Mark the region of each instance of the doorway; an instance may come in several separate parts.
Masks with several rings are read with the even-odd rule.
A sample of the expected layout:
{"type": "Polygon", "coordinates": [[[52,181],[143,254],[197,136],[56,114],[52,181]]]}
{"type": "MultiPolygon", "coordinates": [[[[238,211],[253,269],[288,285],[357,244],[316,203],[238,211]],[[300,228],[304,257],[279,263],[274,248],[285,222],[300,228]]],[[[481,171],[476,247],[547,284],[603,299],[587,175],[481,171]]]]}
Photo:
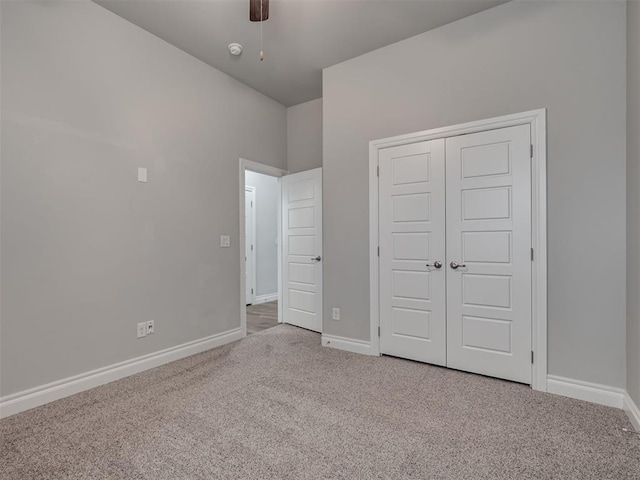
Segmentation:
{"type": "Polygon", "coordinates": [[[280,169],[240,158],[240,250],[241,328],[245,336],[272,327],[279,323],[286,323],[318,332],[322,332],[322,168],[292,174],[280,169]]]}
{"type": "Polygon", "coordinates": [[[537,389],[546,390],[546,229],[544,109],[483,121],[371,142],[371,263],[372,353],[393,355],[529,384],[537,389]]]}

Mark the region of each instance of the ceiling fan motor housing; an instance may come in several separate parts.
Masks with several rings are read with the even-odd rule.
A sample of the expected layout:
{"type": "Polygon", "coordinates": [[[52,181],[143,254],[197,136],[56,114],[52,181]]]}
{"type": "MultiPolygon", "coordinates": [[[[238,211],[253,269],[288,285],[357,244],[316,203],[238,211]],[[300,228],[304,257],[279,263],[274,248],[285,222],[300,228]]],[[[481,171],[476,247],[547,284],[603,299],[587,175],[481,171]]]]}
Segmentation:
{"type": "Polygon", "coordinates": [[[250,0],[250,22],[258,22],[267,20],[269,17],[269,0],[250,0]]]}

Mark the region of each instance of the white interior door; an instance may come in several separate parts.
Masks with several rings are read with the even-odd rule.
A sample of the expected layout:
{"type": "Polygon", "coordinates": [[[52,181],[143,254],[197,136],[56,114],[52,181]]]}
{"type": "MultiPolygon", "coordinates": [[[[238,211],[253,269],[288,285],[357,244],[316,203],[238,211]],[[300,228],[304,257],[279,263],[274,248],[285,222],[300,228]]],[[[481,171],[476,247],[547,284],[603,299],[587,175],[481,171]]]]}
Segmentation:
{"type": "Polygon", "coordinates": [[[380,252],[380,349],[382,353],[440,365],[446,365],[445,266],[445,168],[444,139],[382,149],[379,158],[379,230],[380,252]]]}
{"type": "Polygon", "coordinates": [[[282,296],[283,322],[318,332],[322,332],[322,179],[322,168],[293,174],[282,177],[282,232],[284,269],[282,273],[284,290],[282,296]]]}
{"type": "Polygon", "coordinates": [[[451,138],[446,140],[447,212],[447,363],[449,367],[525,383],[531,383],[531,206],[530,127],[526,125],[506,128],[451,138]]]}
{"type": "Polygon", "coordinates": [[[251,187],[245,187],[245,266],[246,288],[246,305],[254,304],[255,298],[255,210],[255,190],[251,187]]]}

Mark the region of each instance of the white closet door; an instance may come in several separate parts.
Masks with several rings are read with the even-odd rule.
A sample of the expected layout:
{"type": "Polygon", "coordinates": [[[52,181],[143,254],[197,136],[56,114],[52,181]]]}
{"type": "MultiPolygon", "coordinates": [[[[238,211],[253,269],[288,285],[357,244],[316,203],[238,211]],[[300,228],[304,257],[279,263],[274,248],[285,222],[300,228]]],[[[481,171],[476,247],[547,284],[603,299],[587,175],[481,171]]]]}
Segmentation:
{"type": "Polygon", "coordinates": [[[506,128],[450,138],[446,140],[447,218],[447,366],[454,368],[525,383],[531,383],[531,250],[530,127],[526,125],[506,128]]]}
{"type": "Polygon", "coordinates": [[[322,169],[318,168],[313,170],[282,176],[282,217],[284,266],[283,271],[283,322],[318,332],[322,331],[322,179],[322,169]]]}
{"type": "Polygon", "coordinates": [[[445,366],[446,359],[445,276],[445,188],[444,139],[383,149],[379,154],[379,231],[380,253],[380,349],[382,353],[445,366]]]}

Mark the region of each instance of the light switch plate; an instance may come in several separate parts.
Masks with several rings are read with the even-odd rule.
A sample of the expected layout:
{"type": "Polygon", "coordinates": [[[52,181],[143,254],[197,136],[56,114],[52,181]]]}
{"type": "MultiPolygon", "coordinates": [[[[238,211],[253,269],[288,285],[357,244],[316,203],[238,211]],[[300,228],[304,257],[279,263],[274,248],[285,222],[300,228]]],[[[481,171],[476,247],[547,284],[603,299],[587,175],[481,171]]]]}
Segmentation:
{"type": "Polygon", "coordinates": [[[141,338],[146,336],[147,332],[147,322],[141,322],[137,324],[137,338],[141,338]]]}
{"type": "Polygon", "coordinates": [[[230,236],[228,235],[221,235],[220,238],[220,246],[225,248],[230,247],[230,236]]]}
{"type": "Polygon", "coordinates": [[[145,168],[139,167],[138,170],[138,181],[143,183],[147,183],[147,169],[145,168]]]}

